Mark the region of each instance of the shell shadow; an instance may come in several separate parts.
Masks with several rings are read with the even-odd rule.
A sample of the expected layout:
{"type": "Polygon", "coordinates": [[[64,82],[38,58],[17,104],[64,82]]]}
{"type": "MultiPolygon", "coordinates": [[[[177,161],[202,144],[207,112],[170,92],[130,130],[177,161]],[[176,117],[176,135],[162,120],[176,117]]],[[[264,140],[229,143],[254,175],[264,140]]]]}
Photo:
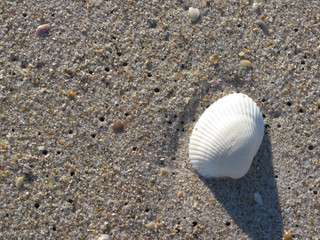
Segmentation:
{"type": "Polygon", "coordinates": [[[252,165],[248,173],[243,178],[235,180],[231,179],[208,179],[200,178],[210,189],[217,199],[223,206],[236,224],[252,239],[282,239],[283,233],[283,224],[281,211],[272,160],[272,152],[269,134],[266,133],[259,150],[253,161],[252,165]],[[254,201],[254,193],[257,192],[262,196],[263,205],[260,205],[254,201]]]}

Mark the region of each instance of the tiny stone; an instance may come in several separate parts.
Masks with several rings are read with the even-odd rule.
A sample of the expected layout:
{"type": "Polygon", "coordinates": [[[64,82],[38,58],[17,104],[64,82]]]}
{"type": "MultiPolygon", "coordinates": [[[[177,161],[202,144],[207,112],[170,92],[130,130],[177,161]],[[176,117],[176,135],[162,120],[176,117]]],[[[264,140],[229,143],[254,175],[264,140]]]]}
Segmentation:
{"type": "Polygon", "coordinates": [[[199,9],[191,7],[190,7],[188,12],[189,20],[190,18],[191,22],[196,23],[198,20],[200,16],[200,12],[199,9]]]}
{"type": "Polygon", "coordinates": [[[218,58],[216,54],[214,54],[210,57],[210,60],[213,64],[217,64],[218,62],[218,58]]]}
{"type": "Polygon", "coordinates": [[[255,192],[254,195],[254,199],[259,205],[263,205],[262,199],[260,194],[257,192],[255,192]]]}
{"type": "Polygon", "coordinates": [[[42,146],[38,147],[39,152],[40,151],[42,151],[46,148],[43,146],[42,146]]]}
{"type": "Polygon", "coordinates": [[[51,27],[49,24],[44,24],[39,26],[38,26],[36,30],[36,34],[39,35],[41,35],[49,31],[51,27]]]}
{"type": "Polygon", "coordinates": [[[242,57],[246,54],[244,52],[240,52],[238,55],[241,57],[242,57]]]}
{"type": "Polygon", "coordinates": [[[240,62],[242,66],[250,68],[251,66],[252,68],[252,63],[250,61],[246,60],[241,60],[240,62]]]}
{"type": "Polygon", "coordinates": [[[113,124],[112,128],[114,132],[122,132],[124,129],[124,123],[123,125],[122,121],[118,120],[113,124]]]}
{"type": "Polygon", "coordinates": [[[252,11],[258,14],[260,13],[260,4],[256,2],[255,1],[252,7],[252,11]]]}
{"type": "Polygon", "coordinates": [[[183,197],[183,191],[179,191],[177,195],[180,199],[181,198],[183,197]]]}
{"type": "Polygon", "coordinates": [[[281,111],[277,109],[275,110],[271,113],[271,114],[273,118],[279,118],[281,115],[281,111]]]}
{"type": "Polygon", "coordinates": [[[189,239],[193,239],[193,235],[189,233],[186,233],[184,237],[184,239],[188,240],[189,239]]]}
{"type": "Polygon", "coordinates": [[[155,230],[155,222],[151,222],[145,225],[147,229],[153,230],[154,228],[155,230]]]}
{"type": "Polygon", "coordinates": [[[257,20],[257,22],[256,22],[259,27],[261,28],[265,35],[269,36],[270,34],[267,24],[265,22],[261,20],[257,20]]]}
{"type": "Polygon", "coordinates": [[[127,234],[123,233],[120,235],[120,239],[125,240],[129,238],[127,234]]]}
{"type": "Polygon", "coordinates": [[[218,87],[219,86],[219,82],[218,81],[214,81],[212,85],[214,87],[218,87]]]}
{"type": "Polygon", "coordinates": [[[73,99],[76,95],[72,90],[68,90],[68,93],[69,97],[73,99]]]}
{"type": "Polygon", "coordinates": [[[16,187],[19,189],[23,186],[25,177],[18,177],[16,181],[16,187]]]}
{"type": "Polygon", "coordinates": [[[110,236],[105,234],[101,235],[98,239],[99,240],[109,240],[110,238],[110,236]]]}
{"type": "Polygon", "coordinates": [[[287,231],[284,235],[284,240],[289,240],[293,238],[292,233],[288,231],[288,233],[287,231]]]}
{"type": "Polygon", "coordinates": [[[30,175],[31,171],[31,169],[28,165],[24,164],[26,165],[23,165],[23,171],[22,169],[23,174],[28,175],[30,175]]]}
{"type": "Polygon", "coordinates": [[[160,174],[161,175],[163,176],[164,175],[167,173],[167,169],[166,168],[162,168],[160,174]]]}

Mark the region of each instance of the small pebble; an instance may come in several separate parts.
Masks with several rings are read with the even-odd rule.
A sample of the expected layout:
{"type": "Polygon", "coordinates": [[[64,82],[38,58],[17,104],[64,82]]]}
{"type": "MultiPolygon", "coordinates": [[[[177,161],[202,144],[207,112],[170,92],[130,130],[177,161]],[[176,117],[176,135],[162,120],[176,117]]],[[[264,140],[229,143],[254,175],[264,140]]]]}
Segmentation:
{"type": "Polygon", "coordinates": [[[41,151],[45,150],[45,146],[40,146],[39,145],[38,150],[41,151]]]}
{"type": "Polygon", "coordinates": [[[256,14],[260,14],[260,4],[256,2],[254,2],[252,7],[252,11],[256,13],[256,14]]]}
{"type": "Polygon", "coordinates": [[[262,20],[257,20],[257,22],[256,22],[259,27],[261,28],[265,35],[270,36],[270,34],[267,24],[262,20]]]}
{"type": "Polygon", "coordinates": [[[41,35],[49,31],[51,27],[49,24],[44,24],[39,26],[38,26],[36,30],[36,34],[39,35],[41,35]]]}
{"type": "Polygon", "coordinates": [[[241,57],[242,57],[246,54],[244,52],[240,52],[238,55],[241,57]]]}
{"type": "Polygon", "coordinates": [[[293,237],[292,233],[288,231],[288,233],[287,231],[284,235],[284,240],[289,240],[293,238],[293,237]]]}
{"type": "Polygon", "coordinates": [[[144,188],[140,187],[137,189],[137,193],[139,194],[142,190],[144,188]]]}
{"type": "Polygon", "coordinates": [[[23,170],[22,171],[24,175],[30,175],[31,171],[31,169],[28,165],[24,164],[26,165],[23,165],[23,170]]]}
{"type": "Polygon", "coordinates": [[[161,174],[162,176],[166,174],[167,173],[167,169],[166,168],[162,168],[160,172],[160,176],[161,174]]]}
{"type": "Polygon", "coordinates": [[[210,57],[210,60],[213,64],[217,64],[218,62],[218,58],[216,54],[214,54],[210,57]]]}
{"type": "Polygon", "coordinates": [[[181,198],[183,197],[183,191],[179,191],[177,195],[180,199],[181,198]]]}
{"type": "Polygon", "coordinates": [[[184,237],[184,239],[188,240],[189,239],[194,239],[193,235],[189,233],[186,233],[184,237]]]}
{"type": "Polygon", "coordinates": [[[252,68],[252,63],[250,61],[246,60],[241,60],[240,63],[242,66],[250,68],[251,66],[252,68]]]}
{"type": "Polygon", "coordinates": [[[125,240],[129,238],[127,234],[123,233],[121,233],[120,238],[120,239],[125,240]]]}
{"type": "Polygon", "coordinates": [[[147,229],[153,230],[154,228],[155,230],[155,222],[151,222],[145,225],[147,229]]]}
{"type": "Polygon", "coordinates": [[[98,239],[99,240],[109,240],[110,238],[110,236],[105,234],[101,235],[98,239]]]}
{"type": "Polygon", "coordinates": [[[219,82],[218,81],[214,81],[212,84],[213,87],[218,87],[219,86],[219,82]]]}
{"type": "Polygon", "coordinates": [[[23,186],[25,177],[18,177],[16,181],[16,187],[19,189],[23,186]]]}
{"type": "Polygon", "coordinates": [[[189,20],[190,18],[191,22],[196,23],[198,20],[200,16],[200,12],[199,9],[191,7],[190,7],[188,12],[189,20]]]}
{"type": "Polygon", "coordinates": [[[254,195],[254,199],[259,205],[263,205],[262,199],[261,195],[257,192],[255,192],[254,195]]]}
{"type": "Polygon", "coordinates": [[[122,121],[118,120],[113,124],[112,128],[114,132],[122,132],[124,129],[124,123],[123,125],[122,121]]]}
{"type": "Polygon", "coordinates": [[[76,95],[72,90],[68,90],[68,93],[69,97],[73,99],[76,95]]]}

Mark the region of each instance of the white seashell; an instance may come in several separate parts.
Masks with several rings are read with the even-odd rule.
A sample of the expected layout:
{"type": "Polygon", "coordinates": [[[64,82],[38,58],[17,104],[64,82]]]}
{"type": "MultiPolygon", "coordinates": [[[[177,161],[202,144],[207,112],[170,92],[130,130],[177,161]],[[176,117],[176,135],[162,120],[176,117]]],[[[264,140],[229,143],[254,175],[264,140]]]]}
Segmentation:
{"type": "Polygon", "coordinates": [[[205,177],[229,177],[236,179],[243,177],[248,171],[252,162],[253,158],[257,152],[262,141],[264,133],[264,122],[259,108],[253,100],[246,95],[239,93],[235,93],[222,98],[213,104],[205,111],[196,124],[191,136],[189,146],[189,159],[194,169],[201,175],[205,177]]]}
{"type": "Polygon", "coordinates": [[[191,7],[190,6],[188,13],[190,20],[194,23],[196,23],[198,20],[200,16],[200,12],[199,9],[191,7]]]}

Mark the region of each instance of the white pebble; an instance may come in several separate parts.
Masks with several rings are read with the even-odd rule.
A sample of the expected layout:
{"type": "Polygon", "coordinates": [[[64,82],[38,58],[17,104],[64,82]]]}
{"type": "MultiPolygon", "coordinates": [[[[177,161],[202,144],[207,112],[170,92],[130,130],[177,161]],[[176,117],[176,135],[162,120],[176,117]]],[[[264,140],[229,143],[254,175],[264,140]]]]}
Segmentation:
{"type": "Polygon", "coordinates": [[[155,229],[155,222],[151,222],[145,225],[146,227],[147,228],[151,230],[155,229]]]}
{"type": "Polygon", "coordinates": [[[38,149],[39,151],[43,151],[45,148],[45,146],[39,146],[38,149]]]}
{"type": "Polygon", "coordinates": [[[25,177],[18,177],[16,181],[16,187],[19,189],[23,186],[25,177]]]}
{"type": "Polygon", "coordinates": [[[262,199],[261,195],[257,192],[255,192],[254,195],[254,199],[259,205],[263,205],[262,199]]]}
{"type": "Polygon", "coordinates": [[[49,31],[51,27],[49,24],[44,24],[39,26],[38,26],[36,30],[36,34],[39,35],[41,35],[49,31]]]}
{"type": "Polygon", "coordinates": [[[101,235],[98,239],[99,240],[109,240],[110,238],[110,236],[105,234],[101,235]]]}
{"type": "Polygon", "coordinates": [[[28,165],[24,164],[26,165],[23,165],[23,172],[22,170],[23,174],[28,175],[30,175],[31,171],[31,169],[28,165]]]}
{"type": "Polygon", "coordinates": [[[198,203],[196,202],[195,201],[192,207],[193,208],[197,208],[198,207],[198,203]]]}
{"type": "Polygon", "coordinates": [[[260,13],[260,4],[256,2],[254,2],[252,7],[252,11],[258,14],[260,13]]]}
{"type": "Polygon", "coordinates": [[[190,6],[188,13],[188,15],[190,19],[193,23],[197,22],[200,16],[200,12],[199,9],[191,7],[190,6]]]}

